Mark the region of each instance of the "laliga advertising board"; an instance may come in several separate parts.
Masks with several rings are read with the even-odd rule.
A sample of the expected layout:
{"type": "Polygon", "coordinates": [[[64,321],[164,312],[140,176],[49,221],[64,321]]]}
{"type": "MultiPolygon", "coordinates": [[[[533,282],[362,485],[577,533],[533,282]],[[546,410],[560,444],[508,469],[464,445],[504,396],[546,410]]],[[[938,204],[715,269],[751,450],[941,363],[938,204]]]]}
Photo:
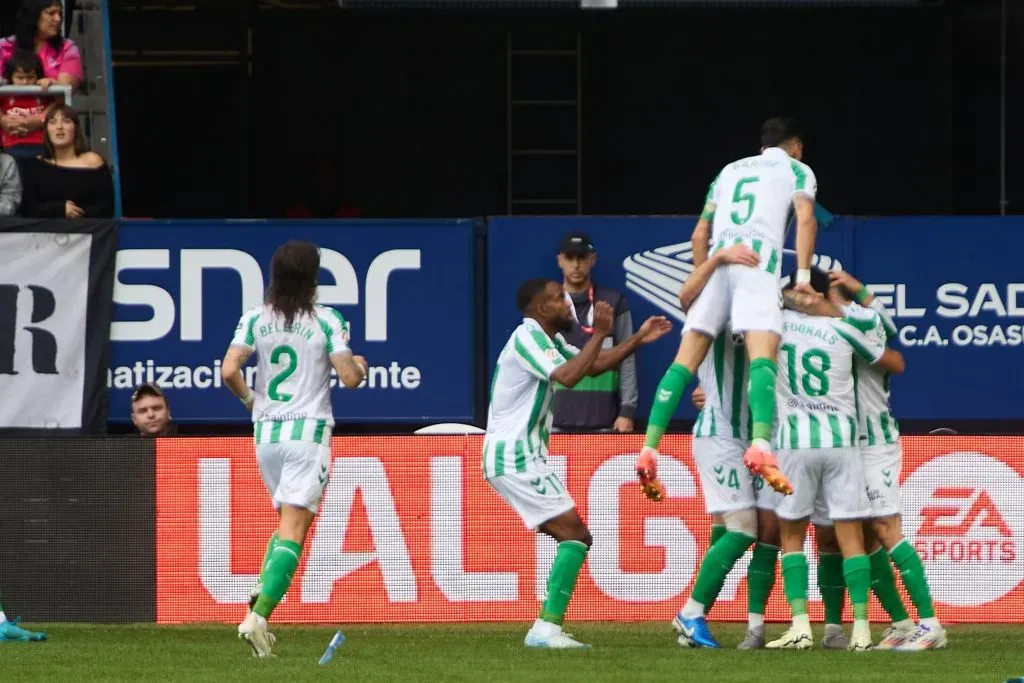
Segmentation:
{"type": "MultiPolygon", "coordinates": [[[[127,223],[122,227],[116,266],[114,322],[111,329],[110,412],[112,421],[128,421],[131,389],[141,382],[155,382],[167,392],[176,422],[244,423],[250,418],[220,381],[219,366],[242,312],[261,301],[270,277],[270,258],[277,247],[289,239],[306,239],[321,246],[319,303],[338,309],[350,323],[352,350],[366,357],[371,369],[363,386],[347,391],[332,380],[332,400],[337,421],[469,421],[473,413],[473,221],[187,221],[127,223]]],[[[246,375],[251,387],[255,381],[255,363],[250,363],[246,375]]]]}
{"type": "MultiPolygon", "coordinates": [[[[274,615],[275,621],[300,623],[417,622],[532,620],[539,609],[556,546],[551,539],[526,531],[516,514],[485,484],[480,471],[481,437],[334,437],[332,474],[289,593],[274,615]]],[[[655,505],[641,495],[632,469],[643,439],[640,435],[585,436],[553,434],[549,462],[561,476],[595,538],[567,614],[568,620],[670,620],[691,588],[710,531],[687,435],[665,436],[659,473],[667,491],[666,501],[655,505]]],[[[904,530],[924,561],[939,617],[945,622],[1019,622],[1024,602],[1024,437],[903,437],[904,470],[894,483],[902,483],[904,530]]],[[[244,610],[276,518],[257,469],[250,439],[244,438],[158,439],[156,473],[157,622],[166,623],[217,621],[237,623],[244,610]]],[[[715,606],[715,620],[746,620],[748,555],[732,571],[715,606]]],[[[765,615],[769,621],[789,621],[779,577],[765,615]]],[[[824,617],[820,596],[812,580],[809,595],[811,619],[824,617]]],[[[805,546],[813,578],[817,561],[812,539],[805,546]]],[[[879,623],[886,618],[874,602],[870,619],[879,623]]]]}

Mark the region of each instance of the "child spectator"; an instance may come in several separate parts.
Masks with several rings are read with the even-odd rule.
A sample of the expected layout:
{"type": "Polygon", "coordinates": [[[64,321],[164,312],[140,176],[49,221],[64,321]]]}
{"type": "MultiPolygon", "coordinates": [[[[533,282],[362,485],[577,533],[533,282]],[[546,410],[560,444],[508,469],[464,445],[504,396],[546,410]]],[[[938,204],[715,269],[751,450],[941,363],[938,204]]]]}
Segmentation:
{"type": "Polygon", "coordinates": [[[18,167],[13,157],[6,154],[0,153],[0,217],[8,217],[16,215],[22,200],[22,186],[18,167]]]}
{"type": "MultiPolygon", "coordinates": [[[[0,95],[0,142],[7,153],[19,157],[36,157],[44,152],[44,137],[43,122],[46,109],[52,102],[51,97],[35,95],[0,95]]],[[[2,76],[9,85],[24,86],[37,85],[43,71],[42,62],[36,53],[23,50],[18,50],[4,64],[2,76]]]]}
{"type": "Polygon", "coordinates": [[[113,185],[110,170],[101,156],[89,150],[80,127],[77,112],[65,103],[59,102],[52,105],[45,115],[45,155],[41,158],[23,160],[23,215],[27,217],[109,218],[113,216],[113,185]]]}
{"type": "Polygon", "coordinates": [[[62,37],[62,8],[60,0],[23,0],[18,16],[16,33],[0,41],[0,71],[17,50],[25,50],[38,54],[43,66],[38,85],[43,86],[54,84],[68,85],[77,89],[83,78],[81,55],[74,41],[62,37]]]}

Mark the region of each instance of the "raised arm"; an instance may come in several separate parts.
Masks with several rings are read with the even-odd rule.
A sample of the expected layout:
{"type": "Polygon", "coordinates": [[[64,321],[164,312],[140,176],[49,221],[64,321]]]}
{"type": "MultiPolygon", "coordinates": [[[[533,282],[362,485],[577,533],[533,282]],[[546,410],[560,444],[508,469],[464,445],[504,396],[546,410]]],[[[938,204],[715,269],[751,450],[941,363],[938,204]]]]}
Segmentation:
{"type": "Polygon", "coordinates": [[[755,267],[759,266],[759,258],[758,254],[744,245],[740,244],[721,249],[701,263],[690,275],[686,280],[679,294],[680,305],[683,311],[687,312],[710,279],[715,269],[724,264],[737,264],[755,267]]]}
{"type": "Polygon", "coordinates": [[[611,330],[611,307],[605,302],[596,302],[594,314],[594,333],[578,354],[557,367],[550,375],[551,379],[569,388],[574,387],[584,376],[596,374],[593,370],[593,366],[601,350],[604,339],[611,330]],[[602,330],[599,326],[600,307],[603,303],[608,310],[609,326],[602,330]]]}
{"type": "Polygon", "coordinates": [[[841,318],[842,314],[841,309],[820,295],[810,294],[792,289],[787,289],[782,292],[784,308],[815,316],[841,318]]]}
{"type": "Polygon", "coordinates": [[[844,271],[831,271],[829,275],[832,283],[844,286],[860,305],[869,307],[878,313],[880,317],[888,337],[893,337],[898,333],[898,329],[893,319],[887,310],[866,286],[850,274],[844,271]]]}
{"type": "Polygon", "coordinates": [[[637,350],[640,346],[651,343],[662,337],[672,329],[671,321],[662,316],[652,316],[646,320],[637,332],[621,343],[608,350],[601,351],[591,367],[590,374],[595,375],[616,367],[637,350]]]}

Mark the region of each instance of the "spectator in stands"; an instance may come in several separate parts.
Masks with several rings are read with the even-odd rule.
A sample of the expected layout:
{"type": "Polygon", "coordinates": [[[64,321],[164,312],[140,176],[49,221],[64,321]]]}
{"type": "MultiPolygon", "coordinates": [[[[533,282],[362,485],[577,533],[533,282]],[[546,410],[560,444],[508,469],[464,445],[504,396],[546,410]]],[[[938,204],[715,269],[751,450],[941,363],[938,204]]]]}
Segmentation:
{"type": "Polygon", "coordinates": [[[314,161],[309,170],[309,175],[303,189],[303,201],[290,207],[287,212],[288,218],[359,218],[359,209],[343,200],[342,184],[334,162],[328,159],[321,158],[314,161]]]}
{"type": "Polygon", "coordinates": [[[24,0],[18,15],[16,33],[0,41],[0,74],[4,69],[4,65],[13,55],[16,50],[25,50],[39,54],[44,69],[37,85],[46,86],[53,84],[69,85],[77,89],[83,78],[82,59],[75,42],[62,36],[62,8],[60,0],[24,0]]]}
{"type": "Polygon", "coordinates": [[[7,154],[0,152],[0,217],[8,217],[16,215],[22,200],[22,187],[19,170],[14,158],[7,154]]]}
{"type": "Polygon", "coordinates": [[[42,158],[25,160],[22,166],[23,194],[23,215],[27,217],[108,218],[113,217],[113,183],[110,169],[100,155],[88,150],[75,110],[60,101],[51,106],[45,117],[45,153],[42,158]]]}
{"type": "MultiPolygon", "coordinates": [[[[2,95],[0,99],[0,137],[4,150],[11,155],[21,157],[36,157],[44,152],[44,140],[45,132],[43,128],[46,109],[52,104],[52,96],[40,95],[2,95]]],[[[4,79],[9,85],[20,86],[37,85],[43,71],[42,62],[36,53],[19,49],[5,62],[2,73],[4,79]]]]}
{"type": "Polygon", "coordinates": [[[138,431],[138,435],[144,437],[159,437],[176,436],[178,427],[173,423],[168,401],[164,393],[156,384],[146,383],[136,387],[131,397],[131,419],[138,431]]]}

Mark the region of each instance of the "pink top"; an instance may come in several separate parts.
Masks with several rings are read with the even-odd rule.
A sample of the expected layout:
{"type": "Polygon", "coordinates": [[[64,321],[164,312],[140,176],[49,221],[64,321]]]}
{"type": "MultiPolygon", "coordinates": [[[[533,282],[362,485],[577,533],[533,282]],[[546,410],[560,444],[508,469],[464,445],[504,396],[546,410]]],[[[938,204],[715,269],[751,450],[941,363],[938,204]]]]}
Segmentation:
{"type": "MultiPolygon", "coordinates": [[[[65,73],[79,80],[83,79],[83,72],[80,52],[76,44],[70,39],[65,38],[59,51],[53,48],[51,44],[47,42],[41,44],[37,52],[43,64],[44,72],[40,78],[58,79],[60,73],[65,73]]],[[[15,40],[14,35],[0,40],[0,75],[4,66],[15,50],[15,40]]]]}

